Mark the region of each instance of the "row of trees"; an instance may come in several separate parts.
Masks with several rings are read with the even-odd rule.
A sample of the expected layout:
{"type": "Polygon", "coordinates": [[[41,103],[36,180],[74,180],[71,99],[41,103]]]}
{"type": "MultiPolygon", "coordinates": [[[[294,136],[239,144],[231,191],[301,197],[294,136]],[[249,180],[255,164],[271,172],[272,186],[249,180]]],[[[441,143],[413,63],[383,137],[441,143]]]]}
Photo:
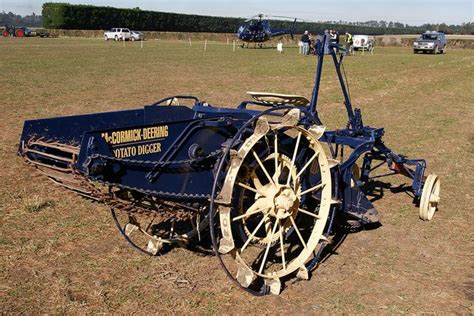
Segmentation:
{"type": "MultiPolygon", "coordinates": [[[[146,31],[198,32],[234,33],[238,25],[245,21],[241,18],[217,17],[139,10],[139,8],[131,9],[123,9],[85,5],[72,5],[64,3],[44,3],[43,8],[43,23],[45,28],[70,29],[108,29],[114,27],[125,26],[134,29],[146,31]]],[[[411,31],[417,33],[416,29],[388,27],[374,27],[367,25],[344,25],[333,23],[296,22],[294,33],[301,33],[308,29],[314,33],[320,33],[327,29],[336,29],[341,32],[362,33],[371,35],[386,34],[403,34],[411,31]]],[[[292,21],[272,20],[270,22],[273,28],[291,29],[293,25],[292,21]]]]}
{"type": "MultiPolygon", "coordinates": [[[[382,35],[385,34],[400,34],[417,33],[421,32],[415,27],[409,28],[400,28],[376,27],[363,25],[345,24],[334,23],[333,21],[328,22],[297,22],[295,26],[294,33],[302,33],[307,30],[314,34],[319,34],[327,30],[333,29],[343,33],[344,32],[348,32],[352,34],[382,35]]],[[[289,29],[293,26],[293,22],[277,20],[271,22],[272,28],[280,28],[289,29]]]]}
{"type": "Polygon", "coordinates": [[[43,24],[42,17],[41,15],[37,15],[34,13],[25,16],[17,15],[11,12],[7,12],[3,11],[0,14],[0,25],[26,26],[33,27],[41,27],[43,24]]]}
{"type": "Polygon", "coordinates": [[[470,22],[468,23],[463,23],[460,25],[448,25],[444,23],[438,24],[423,24],[420,28],[423,30],[436,30],[441,31],[447,34],[474,34],[474,23],[470,22]]]}
{"type": "Polygon", "coordinates": [[[474,23],[471,22],[458,25],[453,24],[449,25],[444,23],[436,24],[425,24],[418,26],[413,26],[405,24],[398,22],[387,22],[382,20],[380,21],[372,20],[364,22],[353,22],[338,20],[340,21],[329,21],[323,23],[328,23],[342,25],[365,26],[377,28],[388,28],[407,29],[411,30],[415,29],[419,31],[432,30],[442,31],[447,34],[474,34],[474,23]]]}
{"type": "Polygon", "coordinates": [[[408,24],[404,24],[399,22],[387,22],[382,20],[380,21],[373,20],[362,22],[355,22],[339,20],[340,21],[328,21],[325,23],[338,24],[346,25],[363,26],[382,28],[413,28],[413,26],[409,26],[408,24]]]}
{"type": "Polygon", "coordinates": [[[199,32],[214,32],[218,33],[233,32],[236,26],[243,21],[243,19],[180,14],[140,10],[139,8],[131,9],[121,9],[109,7],[103,7],[87,5],[73,5],[62,3],[44,3],[42,12],[43,18],[43,24],[44,28],[61,29],[109,29],[113,27],[127,27],[133,29],[145,31],[199,32]]]}

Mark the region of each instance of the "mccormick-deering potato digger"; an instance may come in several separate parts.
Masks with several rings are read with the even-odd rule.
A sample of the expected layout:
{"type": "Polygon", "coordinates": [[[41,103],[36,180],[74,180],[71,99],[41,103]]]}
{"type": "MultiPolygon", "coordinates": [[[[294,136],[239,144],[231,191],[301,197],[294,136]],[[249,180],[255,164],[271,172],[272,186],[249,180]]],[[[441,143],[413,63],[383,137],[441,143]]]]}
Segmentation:
{"type": "Polygon", "coordinates": [[[283,281],[293,276],[305,280],[318,263],[324,248],[331,240],[336,223],[358,227],[377,223],[380,217],[366,194],[372,184],[385,175],[399,174],[411,179],[408,191],[419,206],[421,219],[430,220],[438,207],[440,182],[436,174],[425,175],[426,164],[424,159],[411,159],[393,152],[381,141],[385,129],[364,126],[360,109],[353,110],[341,68],[344,55],[336,53],[337,45],[330,44],[329,49],[341,87],[348,118],[347,127],[332,131],[325,130],[317,111],[319,89],[325,50],[320,42],[317,46],[317,66],[315,83],[310,101],[301,96],[253,92],[251,101],[244,101],[235,108],[216,107],[191,96],[172,96],[140,109],[25,121],[18,153],[53,181],[88,198],[107,204],[119,231],[133,247],[149,255],[162,254],[175,245],[186,247],[198,245],[208,231],[213,251],[227,274],[237,285],[254,294],[280,293],[283,281]],[[373,171],[385,165],[389,168],[387,174],[373,171]]]}

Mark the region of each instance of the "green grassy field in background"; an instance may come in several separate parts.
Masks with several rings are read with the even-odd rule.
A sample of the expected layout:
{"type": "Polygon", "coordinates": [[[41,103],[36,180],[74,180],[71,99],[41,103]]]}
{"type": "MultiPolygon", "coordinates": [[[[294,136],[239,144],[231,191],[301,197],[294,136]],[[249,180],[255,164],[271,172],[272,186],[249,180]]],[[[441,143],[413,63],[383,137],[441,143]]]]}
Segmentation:
{"type": "MultiPolygon", "coordinates": [[[[194,95],[216,106],[236,107],[247,96],[245,91],[265,91],[310,96],[314,80],[316,58],[299,55],[296,47],[286,48],[282,55],[271,49],[232,49],[232,45],[209,42],[205,52],[203,43],[153,41],[120,43],[93,39],[72,39],[1,38],[0,147],[0,263],[0,311],[7,313],[102,313],[106,312],[231,313],[305,313],[338,312],[361,313],[473,312],[473,221],[474,135],[472,124],[474,117],[474,50],[450,50],[444,55],[414,55],[410,48],[376,48],[374,55],[359,54],[347,58],[345,64],[353,105],[362,109],[365,125],[385,128],[384,142],[398,153],[427,160],[429,171],[439,175],[442,183],[440,209],[431,222],[418,220],[418,210],[407,195],[386,190],[382,199],[374,202],[382,216],[382,227],[349,235],[337,252],[319,267],[308,282],[287,283],[280,297],[253,298],[230,283],[214,257],[201,255],[184,249],[177,249],[159,258],[144,257],[127,246],[117,232],[105,206],[93,203],[55,186],[19,159],[16,154],[23,121],[29,119],[136,108],[170,95],[194,95]]],[[[347,120],[333,66],[326,57],[319,108],[320,116],[329,129],[343,128],[347,120]]],[[[394,184],[403,183],[403,178],[388,179],[394,184]]]]}

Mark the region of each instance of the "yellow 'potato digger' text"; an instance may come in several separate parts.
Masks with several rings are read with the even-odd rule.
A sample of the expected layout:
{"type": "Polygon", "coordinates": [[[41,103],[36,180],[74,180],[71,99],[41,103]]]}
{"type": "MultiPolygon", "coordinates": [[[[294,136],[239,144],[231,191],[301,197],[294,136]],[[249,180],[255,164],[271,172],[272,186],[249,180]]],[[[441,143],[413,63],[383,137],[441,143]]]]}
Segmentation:
{"type": "Polygon", "coordinates": [[[144,155],[152,154],[161,152],[161,143],[157,142],[153,143],[146,144],[130,146],[113,149],[113,154],[115,158],[126,158],[144,155]]]}

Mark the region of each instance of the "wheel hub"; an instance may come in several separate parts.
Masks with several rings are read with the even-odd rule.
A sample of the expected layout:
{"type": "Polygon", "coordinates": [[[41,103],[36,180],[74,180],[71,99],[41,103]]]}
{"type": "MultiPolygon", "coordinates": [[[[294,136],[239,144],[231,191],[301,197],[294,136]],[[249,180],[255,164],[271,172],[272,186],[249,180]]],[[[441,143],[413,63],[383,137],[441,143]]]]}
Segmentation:
{"type": "MultiPolygon", "coordinates": [[[[263,161],[267,163],[272,163],[276,160],[278,165],[272,178],[272,181],[262,185],[261,181],[254,170],[248,173],[247,181],[254,184],[259,192],[255,194],[255,201],[260,200],[261,213],[267,216],[266,225],[271,222],[271,218],[281,222],[285,233],[291,224],[289,217],[295,218],[300,204],[300,201],[298,196],[301,190],[296,178],[297,172],[296,166],[292,166],[291,159],[283,154],[279,153],[270,155],[263,161]],[[293,183],[290,185],[279,183],[279,177],[284,170],[288,171],[293,183]],[[291,187],[295,184],[295,188],[291,187]]],[[[276,234],[271,240],[269,230],[266,235],[258,237],[254,235],[253,239],[264,245],[275,241],[279,238],[276,234]]],[[[244,230],[247,236],[251,233],[245,225],[244,230]]],[[[246,213],[242,209],[241,214],[246,213]]],[[[245,224],[245,219],[242,220],[245,224]]]]}
{"type": "Polygon", "coordinates": [[[257,197],[265,200],[266,209],[265,213],[272,217],[282,220],[287,218],[293,214],[297,209],[299,205],[299,199],[297,195],[291,186],[271,183],[262,186],[262,191],[266,194],[263,198],[262,196],[257,197]]]}
{"type": "Polygon", "coordinates": [[[275,217],[279,219],[283,219],[287,218],[292,215],[293,210],[296,208],[299,201],[294,191],[288,186],[281,186],[273,198],[274,203],[274,207],[275,217]]]}

